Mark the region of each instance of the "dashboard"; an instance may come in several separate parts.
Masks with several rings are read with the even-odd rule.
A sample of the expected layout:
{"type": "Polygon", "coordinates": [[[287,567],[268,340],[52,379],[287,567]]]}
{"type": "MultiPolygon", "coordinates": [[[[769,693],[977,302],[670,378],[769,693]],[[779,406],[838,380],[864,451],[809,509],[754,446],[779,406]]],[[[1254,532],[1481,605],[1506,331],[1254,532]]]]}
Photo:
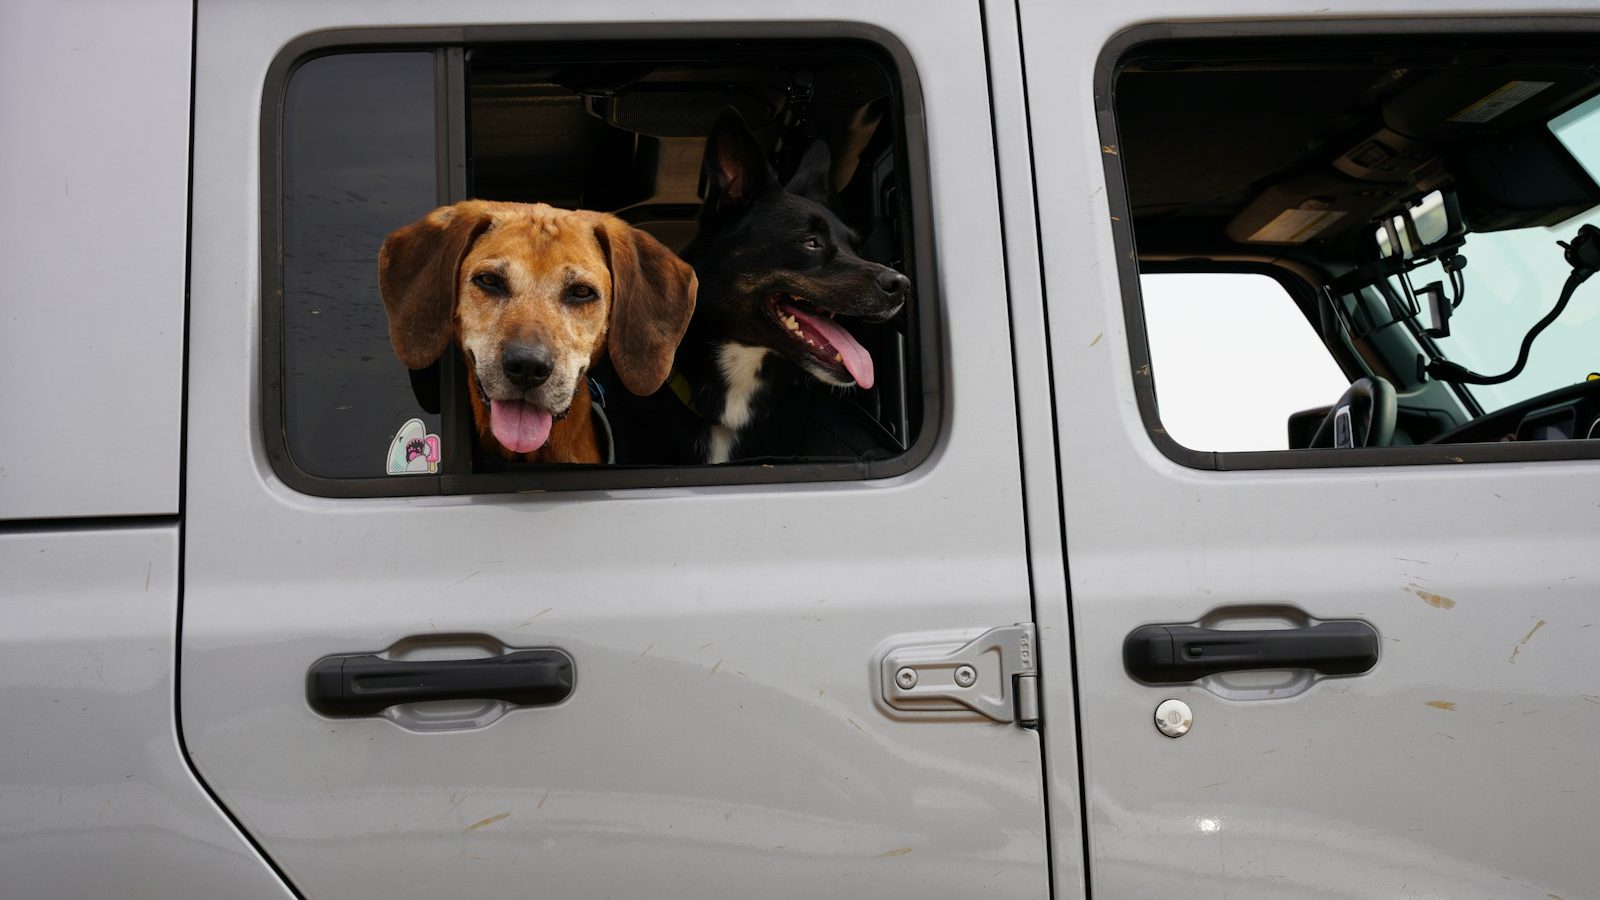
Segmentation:
{"type": "Polygon", "coordinates": [[[1534,441],[1600,439],[1600,378],[1592,374],[1587,381],[1539,395],[1471,421],[1440,435],[1428,442],[1437,444],[1512,441],[1534,441]]]}

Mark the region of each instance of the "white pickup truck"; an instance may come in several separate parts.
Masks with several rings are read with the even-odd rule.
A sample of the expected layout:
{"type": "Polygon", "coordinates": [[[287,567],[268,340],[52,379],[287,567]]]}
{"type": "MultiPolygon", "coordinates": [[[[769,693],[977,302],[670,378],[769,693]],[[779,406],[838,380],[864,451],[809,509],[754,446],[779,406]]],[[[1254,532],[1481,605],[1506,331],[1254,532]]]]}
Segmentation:
{"type": "Polygon", "coordinates": [[[0,9],[0,422],[0,897],[11,898],[1201,898],[1600,898],[1600,283],[1584,283],[1600,261],[1600,15],[1584,0],[1345,2],[684,2],[7,0],[0,9]],[[389,348],[375,262],[383,236],[438,205],[474,197],[606,210],[680,249],[696,227],[701,147],[719,110],[738,108],[781,172],[806,139],[829,144],[839,211],[869,257],[911,276],[913,301],[864,338],[879,373],[871,389],[817,391],[792,450],[718,465],[513,466],[476,453],[458,357],[409,373],[389,348]],[[436,466],[389,465],[392,444],[436,436],[436,466]]]}

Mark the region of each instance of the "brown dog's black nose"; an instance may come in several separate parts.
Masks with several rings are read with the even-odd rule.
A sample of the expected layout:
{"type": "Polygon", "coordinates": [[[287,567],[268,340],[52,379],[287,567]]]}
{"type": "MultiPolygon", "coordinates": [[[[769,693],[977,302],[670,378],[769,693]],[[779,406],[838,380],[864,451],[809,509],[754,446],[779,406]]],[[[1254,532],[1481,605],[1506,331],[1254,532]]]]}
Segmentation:
{"type": "Polygon", "coordinates": [[[904,275],[892,269],[885,269],[878,274],[876,281],[879,290],[887,297],[892,299],[899,298],[903,295],[909,286],[909,279],[904,275]]]}
{"type": "Polygon", "coordinates": [[[553,371],[554,361],[551,351],[543,345],[509,344],[504,347],[502,354],[502,368],[506,378],[519,388],[528,389],[544,383],[553,371]]]}

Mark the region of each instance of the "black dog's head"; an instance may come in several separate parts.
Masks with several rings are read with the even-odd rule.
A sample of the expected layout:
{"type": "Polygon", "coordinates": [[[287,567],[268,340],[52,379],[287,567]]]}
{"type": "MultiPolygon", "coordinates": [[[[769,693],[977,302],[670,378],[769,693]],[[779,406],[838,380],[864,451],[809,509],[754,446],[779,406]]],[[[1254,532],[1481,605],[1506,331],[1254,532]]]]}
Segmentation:
{"type": "Polygon", "coordinates": [[[807,151],[790,183],[782,186],[762,150],[739,114],[731,109],[723,112],[708,140],[702,169],[707,193],[695,239],[682,255],[695,266],[700,284],[698,321],[710,325],[720,339],[770,349],[793,361],[817,379],[831,385],[871,387],[875,379],[871,355],[836,316],[881,323],[895,314],[909,297],[909,279],[894,269],[862,259],[856,252],[858,237],[828,208],[832,194],[830,153],[820,140],[807,151]]]}

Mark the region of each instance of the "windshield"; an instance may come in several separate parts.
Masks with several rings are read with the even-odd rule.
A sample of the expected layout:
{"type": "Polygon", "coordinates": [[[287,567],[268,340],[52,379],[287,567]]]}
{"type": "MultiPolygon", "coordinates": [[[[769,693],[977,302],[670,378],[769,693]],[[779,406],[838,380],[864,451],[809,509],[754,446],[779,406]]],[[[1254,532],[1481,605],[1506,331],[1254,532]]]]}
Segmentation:
{"type": "MultiPolygon", "coordinates": [[[[1557,225],[1469,235],[1460,252],[1469,262],[1463,273],[1466,291],[1449,324],[1450,336],[1434,339],[1444,357],[1483,375],[1500,374],[1513,366],[1526,333],[1555,305],[1571,270],[1557,241],[1571,241],[1585,223],[1600,226],[1600,206],[1557,225]]],[[[1486,414],[1557,388],[1585,381],[1591,373],[1600,372],[1600,279],[1593,279],[1577,288],[1566,311],[1535,339],[1526,368],[1515,378],[1500,385],[1463,385],[1486,414]]],[[[1550,130],[1594,180],[1600,183],[1600,98],[1595,98],[1549,121],[1550,130]]],[[[1412,285],[1448,280],[1438,262],[1431,262],[1411,272],[1412,285]]]]}
{"type": "MultiPolygon", "coordinates": [[[[1460,252],[1469,262],[1463,274],[1467,291],[1450,321],[1450,336],[1434,339],[1444,357],[1481,374],[1492,375],[1507,371],[1515,362],[1524,336],[1554,305],[1571,270],[1557,241],[1570,241],[1584,223],[1600,225],[1600,207],[1555,226],[1470,235],[1460,252]]],[[[1564,313],[1535,340],[1525,369],[1514,379],[1499,385],[1464,385],[1486,414],[1560,387],[1583,382],[1590,373],[1600,371],[1600,279],[1580,285],[1564,313]]],[[[1413,286],[1447,280],[1438,262],[1431,262],[1411,272],[1413,286]]]]}

